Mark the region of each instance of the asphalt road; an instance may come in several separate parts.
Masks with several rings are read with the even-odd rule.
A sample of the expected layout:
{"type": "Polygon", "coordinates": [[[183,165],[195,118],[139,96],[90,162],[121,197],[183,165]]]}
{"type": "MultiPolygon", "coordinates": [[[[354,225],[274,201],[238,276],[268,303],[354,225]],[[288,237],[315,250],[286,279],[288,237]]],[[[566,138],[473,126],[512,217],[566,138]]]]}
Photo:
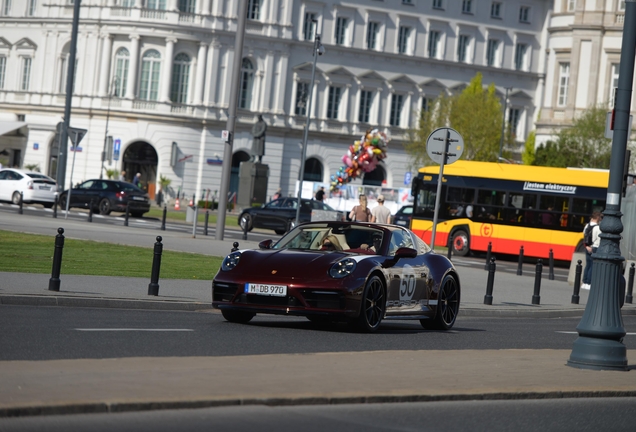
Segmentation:
{"type": "MultiPolygon", "coordinates": [[[[247,325],[227,323],[218,312],[175,312],[134,310],[15,306],[0,306],[0,360],[41,360],[96,358],[224,356],[275,354],[298,354],[326,352],[413,350],[526,349],[570,349],[577,336],[575,330],[580,318],[539,319],[499,318],[458,318],[456,326],[450,331],[425,331],[417,321],[385,321],[377,334],[363,334],[352,332],[345,324],[319,325],[298,317],[258,316],[247,325]]],[[[625,316],[623,323],[628,334],[625,345],[631,345],[630,339],[636,338],[636,316],[625,316]]]]}

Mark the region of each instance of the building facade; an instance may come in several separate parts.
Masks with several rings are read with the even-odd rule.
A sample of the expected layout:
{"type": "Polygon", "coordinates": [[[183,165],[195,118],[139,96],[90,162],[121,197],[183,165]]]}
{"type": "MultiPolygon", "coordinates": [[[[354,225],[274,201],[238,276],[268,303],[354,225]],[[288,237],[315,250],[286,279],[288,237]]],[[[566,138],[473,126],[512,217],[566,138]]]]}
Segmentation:
{"type": "MultiPolygon", "coordinates": [[[[353,183],[402,188],[412,167],[403,146],[420,113],[442,92],[460,92],[477,73],[482,73],[484,84],[494,83],[502,100],[509,88],[506,113],[519,148],[535,125],[539,110],[555,87],[546,71],[555,66],[556,57],[545,53],[557,23],[552,1],[430,0],[356,0],[346,3],[330,0],[250,0],[241,71],[232,70],[239,0],[82,0],[70,126],[88,130],[77,150],[68,153],[65,185],[105,175],[105,169],[126,171],[129,179],[139,171],[152,196],[162,175],[172,180],[173,191],[213,197],[220,188],[224,145],[221,134],[226,124],[232,75],[240,75],[240,91],[232,160],[231,191],[238,191],[238,165],[250,157],[252,128],[260,113],[268,125],[263,163],[269,165],[268,196],[281,187],[283,195],[294,194],[300,166],[301,145],[307,114],[310,118],[305,179],[325,183],[337,172],[350,145],[370,127],[378,127],[391,137],[387,158],[373,171],[353,183]],[[313,37],[318,32],[327,52],[318,58],[315,85],[310,89],[313,37]],[[102,152],[110,149],[107,137],[113,138],[112,160],[102,161],[102,152]],[[314,91],[311,111],[307,106],[308,92],[314,91]]],[[[9,165],[37,165],[41,171],[55,176],[59,148],[56,127],[63,119],[74,0],[0,0],[0,122],[13,125],[0,139],[0,154],[9,165]]],[[[541,111],[545,131],[553,119],[541,111]]],[[[577,9],[573,16],[585,14],[577,9]]]]}

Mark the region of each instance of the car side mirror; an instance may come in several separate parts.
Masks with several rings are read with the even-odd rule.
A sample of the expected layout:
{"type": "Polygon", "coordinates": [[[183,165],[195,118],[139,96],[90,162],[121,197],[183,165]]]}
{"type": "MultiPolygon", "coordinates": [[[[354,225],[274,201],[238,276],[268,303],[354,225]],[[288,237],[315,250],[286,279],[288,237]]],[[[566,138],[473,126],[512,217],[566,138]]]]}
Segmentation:
{"type": "Polygon", "coordinates": [[[413,258],[417,257],[417,250],[411,248],[405,247],[401,247],[396,251],[395,256],[396,259],[405,258],[413,258]]]}
{"type": "Polygon", "coordinates": [[[259,248],[262,249],[270,249],[273,242],[273,240],[269,239],[265,240],[264,240],[259,243],[259,248]]]}

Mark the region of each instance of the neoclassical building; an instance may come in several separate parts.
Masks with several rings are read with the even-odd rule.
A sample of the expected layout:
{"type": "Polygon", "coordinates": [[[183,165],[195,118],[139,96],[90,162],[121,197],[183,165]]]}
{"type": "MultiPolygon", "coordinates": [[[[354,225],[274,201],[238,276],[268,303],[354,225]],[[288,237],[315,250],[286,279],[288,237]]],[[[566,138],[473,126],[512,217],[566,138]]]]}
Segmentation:
{"type": "MultiPolygon", "coordinates": [[[[533,128],[548,136],[553,126],[572,118],[578,105],[578,81],[589,78],[588,93],[605,97],[607,88],[596,90],[612,71],[606,68],[582,76],[582,67],[572,64],[568,90],[572,96],[561,111],[558,101],[560,63],[568,56],[607,55],[609,62],[616,58],[615,48],[584,42],[586,31],[608,38],[601,29],[586,30],[589,4],[607,4],[614,13],[601,13],[610,26],[608,15],[621,16],[615,0],[586,2],[535,0],[354,0],[344,3],[332,0],[248,0],[248,13],[241,71],[232,70],[239,0],[82,0],[70,126],[89,130],[76,152],[67,154],[66,185],[102,175],[106,169],[127,171],[130,179],[138,171],[153,195],[160,175],[172,179],[172,187],[191,195],[220,189],[224,143],[220,135],[226,125],[232,74],[241,74],[238,114],[233,150],[231,191],[238,191],[238,165],[249,158],[252,127],[260,113],[268,125],[263,163],[269,164],[268,196],[281,187],[283,194],[293,194],[298,177],[306,115],[310,117],[305,180],[328,183],[349,147],[368,127],[379,127],[391,136],[387,157],[376,169],[354,183],[400,188],[405,186],[406,172],[414,170],[402,146],[420,114],[442,92],[460,92],[476,73],[481,73],[485,84],[494,83],[502,100],[508,92],[505,114],[519,147],[533,128]],[[310,89],[313,39],[317,31],[327,52],[318,59],[314,89],[310,89]],[[108,135],[113,141],[112,160],[101,161],[108,135]],[[565,47],[568,35],[582,38],[568,53],[565,47]],[[305,101],[312,90],[314,102],[310,113],[305,101]]],[[[63,118],[74,0],[0,0],[0,159],[4,165],[37,165],[41,171],[55,176],[59,147],[56,128],[63,118]]],[[[611,26],[618,35],[621,29],[615,21],[611,26]]]]}

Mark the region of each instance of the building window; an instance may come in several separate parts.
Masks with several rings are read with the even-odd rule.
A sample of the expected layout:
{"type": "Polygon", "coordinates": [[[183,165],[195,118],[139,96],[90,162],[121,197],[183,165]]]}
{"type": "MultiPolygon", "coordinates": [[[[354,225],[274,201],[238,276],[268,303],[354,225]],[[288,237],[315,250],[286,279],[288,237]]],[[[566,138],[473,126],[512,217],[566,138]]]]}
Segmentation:
{"type": "Polygon", "coordinates": [[[341,87],[330,86],[329,89],[328,97],[327,114],[327,118],[332,119],[338,119],[338,114],[341,97],[341,87]]]}
{"type": "Polygon", "coordinates": [[[304,40],[309,41],[313,41],[314,39],[316,22],[316,13],[306,12],[305,15],[303,27],[303,32],[304,40]]]}
{"type": "Polygon", "coordinates": [[[334,38],[337,45],[345,45],[345,39],[347,27],[348,20],[344,17],[337,17],[336,21],[336,25],[334,38]]]}
{"type": "Polygon", "coordinates": [[[143,100],[154,101],[158,101],[158,93],[161,61],[161,57],[158,51],[154,50],[150,50],[143,54],[142,63],[140,85],[139,94],[139,98],[143,100]]]}
{"type": "Polygon", "coordinates": [[[472,6],[472,0],[463,0],[462,3],[462,13],[468,14],[472,14],[473,13],[472,6]]]}
{"type": "Polygon", "coordinates": [[[173,64],[171,90],[171,101],[180,104],[184,104],[188,102],[188,86],[190,71],[191,59],[186,53],[180,53],[175,58],[173,64]]]}
{"type": "Polygon", "coordinates": [[[401,122],[401,113],[403,105],[403,95],[399,94],[392,94],[391,103],[390,117],[389,122],[391,126],[400,126],[401,122]]]}
{"type": "Polygon", "coordinates": [[[502,6],[501,2],[492,2],[491,7],[491,17],[500,19],[501,17],[501,6],[502,6]]]}
{"type": "Polygon", "coordinates": [[[30,16],[34,16],[36,12],[37,4],[37,0],[29,0],[27,11],[27,15],[30,16]]]}
{"type": "Polygon", "coordinates": [[[309,84],[305,82],[297,82],[296,94],[295,109],[295,114],[301,116],[305,116],[307,112],[308,95],[309,89],[309,84]]]}
{"type": "Polygon", "coordinates": [[[135,4],[135,0],[119,0],[117,4],[121,7],[125,7],[129,8],[134,6],[135,4]]]}
{"type": "Polygon", "coordinates": [[[526,59],[527,48],[528,48],[527,44],[517,43],[515,53],[515,70],[526,70],[526,63],[525,59],[526,59]]]}
{"type": "Polygon", "coordinates": [[[126,91],[129,66],[129,61],[130,57],[129,52],[126,48],[120,48],[116,53],[115,60],[114,83],[114,90],[113,95],[117,97],[124,97],[126,91]]]}
{"type": "Polygon", "coordinates": [[[22,57],[22,68],[20,88],[21,91],[29,91],[30,78],[31,72],[32,58],[28,57],[22,57]]]}
{"type": "Polygon", "coordinates": [[[576,0],[567,0],[567,10],[568,12],[572,12],[575,11],[576,7],[576,0]]]}
{"type": "Polygon", "coordinates": [[[458,62],[465,63],[467,60],[468,47],[469,48],[470,37],[466,35],[460,35],[458,39],[457,52],[457,58],[458,62]]]}
{"type": "Polygon", "coordinates": [[[424,112],[428,112],[431,108],[431,100],[425,97],[422,97],[421,104],[421,111],[420,115],[424,113],[424,112]]]}
{"type": "Polygon", "coordinates": [[[625,0],[619,0],[618,3],[618,10],[621,11],[625,11],[625,0]]]}
{"type": "Polygon", "coordinates": [[[486,61],[488,66],[495,66],[499,41],[494,39],[489,39],[487,45],[486,61]]]}
{"type": "Polygon", "coordinates": [[[195,13],[196,9],[196,0],[179,0],[178,6],[178,10],[181,12],[186,13],[195,13]]]}
{"type": "Polygon", "coordinates": [[[428,54],[429,58],[437,58],[438,54],[438,49],[440,38],[441,37],[440,32],[436,31],[430,31],[429,33],[428,48],[428,54]]]}
{"type": "Polygon", "coordinates": [[[433,0],[432,6],[433,4],[433,9],[443,9],[443,0],[433,0]]]}
{"type": "Polygon", "coordinates": [[[530,23],[530,7],[525,6],[521,6],[519,10],[519,21],[523,23],[530,23]]]}
{"type": "Polygon", "coordinates": [[[511,133],[514,138],[518,135],[517,130],[518,132],[518,127],[520,116],[520,110],[518,109],[512,108],[510,109],[509,110],[508,121],[510,129],[510,133],[511,133]]]}
{"type": "Polygon", "coordinates": [[[611,76],[609,100],[609,108],[612,109],[615,107],[616,90],[618,86],[619,70],[619,64],[614,62],[611,66],[611,76]]]}
{"type": "Polygon", "coordinates": [[[377,48],[378,37],[380,28],[379,22],[369,22],[367,30],[367,48],[374,50],[377,48]]]}
{"type": "Polygon", "coordinates": [[[166,0],[147,0],[146,7],[147,9],[164,10],[166,9],[166,0]]]}
{"type": "Polygon", "coordinates": [[[3,89],[5,85],[6,67],[6,59],[8,59],[4,56],[0,56],[0,89],[3,89]]]}
{"type": "Polygon", "coordinates": [[[409,40],[411,29],[410,27],[402,26],[399,27],[398,42],[398,53],[407,53],[408,48],[409,44],[409,40]]]}
{"type": "Polygon", "coordinates": [[[11,0],[4,0],[3,8],[2,11],[4,16],[6,16],[10,15],[11,9],[11,0]]]}
{"type": "Polygon", "coordinates": [[[252,63],[248,58],[244,58],[242,62],[241,77],[241,82],[239,98],[239,108],[244,109],[250,109],[251,107],[252,92],[254,77],[254,68],[252,63]]]}
{"type": "Polygon", "coordinates": [[[261,4],[260,0],[249,0],[248,2],[247,19],[254,20],[259,20],[260,18],[260,12],[261,4]]]}
{"type": "Polygon", "coordinates": [[[566,63],[560,63],[559,66],[560,70],[559,75],[558,98],[557,106],[561,107],[566,106],[567,102],[568,90],[569,80],[570,62],[566,63]]]}
{"type": "Polygon", "coordinates": [[[364,123],[369,123],[370,113],[372,101],[372,91],[362,90],[360,96],[360,100],[358,121],[364,123]]]}

